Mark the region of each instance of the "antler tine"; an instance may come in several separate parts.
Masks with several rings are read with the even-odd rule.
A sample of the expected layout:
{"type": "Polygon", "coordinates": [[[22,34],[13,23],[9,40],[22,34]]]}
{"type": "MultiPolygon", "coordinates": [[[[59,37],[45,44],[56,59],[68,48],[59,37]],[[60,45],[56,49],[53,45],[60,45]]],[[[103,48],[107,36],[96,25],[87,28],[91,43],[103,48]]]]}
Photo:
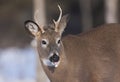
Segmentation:
{"type": "Polygon", "coordinates": [[[57,28],[60,21],[62,17],[62,10],[60,6],[58,4],[58,6],[60,13],[59,17],[57,21],[53,20],[54,23],[56,27],[57,28]]]}
{"type": "Polygon", "coordinates": [[[57,21],[58,22],[60,22],[62,15],[62,10],[60,6],[58,4],[58,6],[60,13],[59,17],[57,21]]]}

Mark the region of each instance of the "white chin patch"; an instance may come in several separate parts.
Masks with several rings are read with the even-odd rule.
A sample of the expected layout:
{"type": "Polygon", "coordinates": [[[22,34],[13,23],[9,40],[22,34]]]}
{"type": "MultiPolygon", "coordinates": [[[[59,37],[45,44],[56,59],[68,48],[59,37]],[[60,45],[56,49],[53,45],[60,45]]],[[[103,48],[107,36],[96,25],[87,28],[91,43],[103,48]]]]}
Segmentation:
{"type": "Polygon", "coordinates": [[[61,61],[56,62],[52,62],[48,59],[42,59],[42,61],[45,66],[49,66],[54,67],[52,66],[57,67],[58,67],[58,66],[60,62],[61,61]]]}

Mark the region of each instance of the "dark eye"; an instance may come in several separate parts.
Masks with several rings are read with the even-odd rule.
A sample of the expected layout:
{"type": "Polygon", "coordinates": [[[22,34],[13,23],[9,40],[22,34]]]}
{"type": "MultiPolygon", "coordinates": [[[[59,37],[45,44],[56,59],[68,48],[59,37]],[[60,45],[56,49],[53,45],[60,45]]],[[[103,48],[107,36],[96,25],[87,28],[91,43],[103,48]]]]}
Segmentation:
{"type": "Polygon", "coordinates": [[[57,40],[59,41],[56,43],[60,44],[61,40],[57,40]]]}
{"type": "Polygon", "coordinates": [[[44,40],[42,40],[42,44],[46,45],[48,43],[44,40]]]}

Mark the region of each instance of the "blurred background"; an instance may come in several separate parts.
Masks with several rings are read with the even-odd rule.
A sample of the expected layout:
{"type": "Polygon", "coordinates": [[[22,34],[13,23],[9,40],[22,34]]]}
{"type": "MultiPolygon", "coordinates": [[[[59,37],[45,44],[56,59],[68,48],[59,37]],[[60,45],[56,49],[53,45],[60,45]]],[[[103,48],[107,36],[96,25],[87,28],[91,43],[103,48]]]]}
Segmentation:
{"type": "Polygon", "coordinates": [[[120,0],[0,0],[0,82],[36,82],[37,75],[36,71],[37,65],[36,57],[36,53],[34,49],[30,44],[30,43],[32,39],[26,32],[24,28],[24,21],[29,20],[27,19],[38,21],[40,25],[50,24],[54,18],[56,21],[59,15],[59,11],[57,5],[59,4],[63,10],[63,14],[70,14],[70,19],[64,33],[64,35],[71,34],[78,34],[82,32],[88,31],[100,25],[108,23],[119,23],[120,21],[120,0]],[[37,10],[39,11],[36,15],[37,10]]]}

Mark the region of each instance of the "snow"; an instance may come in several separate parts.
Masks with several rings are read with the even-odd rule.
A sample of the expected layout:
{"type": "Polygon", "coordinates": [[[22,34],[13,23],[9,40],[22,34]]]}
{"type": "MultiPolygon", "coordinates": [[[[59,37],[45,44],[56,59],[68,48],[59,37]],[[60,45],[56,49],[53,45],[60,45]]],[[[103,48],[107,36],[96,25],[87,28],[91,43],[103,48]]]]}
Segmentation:
{"type": "Polygon", "coordinates": [[[36,76],[36,65],[35,56],[35,52],[33,48],[29,47],[24,48],[22,49],[14,47],[11,48],[1,49],[0,50],[0,82],[35,82],[36,76]]]}

